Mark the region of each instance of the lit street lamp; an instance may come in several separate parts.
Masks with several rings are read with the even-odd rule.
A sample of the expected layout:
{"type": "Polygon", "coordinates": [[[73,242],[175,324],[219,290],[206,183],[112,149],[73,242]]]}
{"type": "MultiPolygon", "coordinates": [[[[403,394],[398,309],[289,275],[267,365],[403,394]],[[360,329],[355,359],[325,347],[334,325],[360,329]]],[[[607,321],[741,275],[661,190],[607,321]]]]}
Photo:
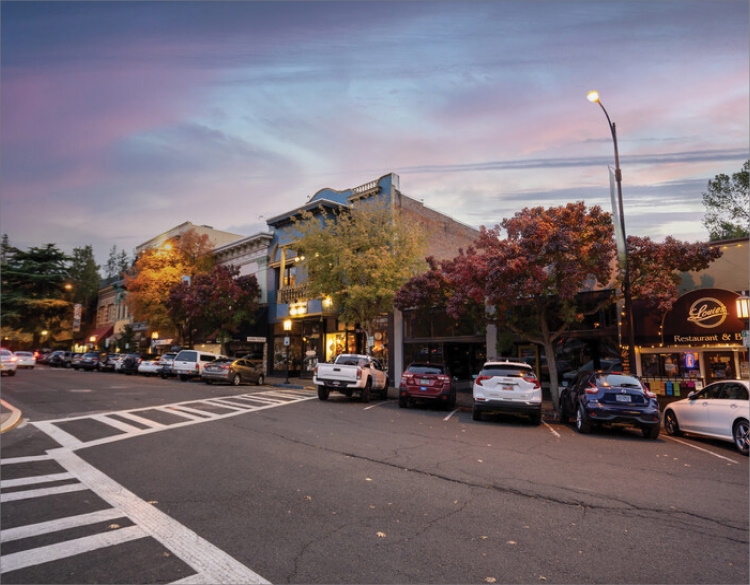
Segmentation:
{"type": "Polygon", "coordinates": [[[629,268],[627,249],[627,240],[624,217],[622,190],[622,175],[619,163],[619,155],[615,124],[611,120],[601,101],[598,91],[592,91],[587,94],[587,98],[593,103],[598,103],[605,115],[610,128],[614,144],[615,166],[615,178],[617,189],[619,220],[622,243],[621,259],[623,274],[623,286],[625,321],[627,328],[628,358],[628,366],[631,372],[635,372],[635,348],[633,318],[629,268]]]}

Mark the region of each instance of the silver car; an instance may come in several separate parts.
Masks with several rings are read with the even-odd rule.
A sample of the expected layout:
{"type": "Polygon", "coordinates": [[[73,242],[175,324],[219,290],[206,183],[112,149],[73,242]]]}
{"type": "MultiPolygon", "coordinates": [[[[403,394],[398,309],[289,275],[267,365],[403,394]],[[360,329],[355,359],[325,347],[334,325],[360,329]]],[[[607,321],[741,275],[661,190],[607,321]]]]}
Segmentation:
{"type": "Polygon", "coordinates": [[[245,359],[239,358],[222,358],[209,363],[204,366],[201,376],[201,379],[207,384],[211,384],[214,382],[222,382],[231,384],[235,386],[245,383],[253,383],[257,385],[262,385],[264,381],[264,376],[262,370],[251,362],[245,359]]]}

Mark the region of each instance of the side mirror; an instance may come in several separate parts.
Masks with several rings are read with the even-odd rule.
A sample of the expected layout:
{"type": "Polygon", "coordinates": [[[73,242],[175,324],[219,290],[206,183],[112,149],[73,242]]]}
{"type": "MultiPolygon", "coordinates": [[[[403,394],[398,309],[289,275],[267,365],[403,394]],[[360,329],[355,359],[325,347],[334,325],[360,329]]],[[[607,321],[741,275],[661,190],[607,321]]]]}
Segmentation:
{"type": "Polygon", "coordinates": [[[690,391],[687,397],[690,400],[697,398],[698,392],[694,391],[690,391]]]}

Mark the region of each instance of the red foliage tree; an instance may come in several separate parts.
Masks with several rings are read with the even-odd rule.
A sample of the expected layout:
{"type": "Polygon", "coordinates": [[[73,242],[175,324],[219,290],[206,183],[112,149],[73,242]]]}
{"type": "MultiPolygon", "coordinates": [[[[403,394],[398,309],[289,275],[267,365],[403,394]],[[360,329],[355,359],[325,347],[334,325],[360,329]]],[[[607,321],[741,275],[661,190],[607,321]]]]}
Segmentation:
{"type": "MultiPolygon", "coordinates": [[[[551,382],[558,380],[554,343],[584,316],[578,293],[600,289],[612,289],[619,285],[619,273],[615,261],[615,246],[611,216],[596,205],[588,210],[582,201],[559,207],[525,209],[491,229],[482,227],[474,246],[454,259],[437,265],[432,261],[430,271],[409,281],[398,293],[395,302],[397,309],[429,308],[443,303],[448,313],[454,318],[478,308],[485,321],[509,330],[519,338],[539,345],[545,349],[551,382]]],[[[663,244],[656,244],[647,238],[632,238],[628,239],[632,294],[655,300],[662,309],[668,308],[677,295],[678,272],[704,268],[721,253],[703,244],[686,244],[670,238],[663,244]]],[[[557,391],[551,393],[555,409],[558,405],[557,391]]],[[[586,313],[597,312],[601,306],[593,306],[586,313]]]]}
{"type": "Polygon", "coordinates": [[[192,346],[194,332],[210,333],[218,328],[218,337],[223,340],[226,335],[236,331],[242,323],[253,324],[258,306],[260,288],[255,275],[239,276],[239,267],[218,265],[209,272],[197,274],[190,283],[182,282],[171,288],[166,304],[168,313],[175,323],[179,324],[183,341],[188,345],[192,346]]]}

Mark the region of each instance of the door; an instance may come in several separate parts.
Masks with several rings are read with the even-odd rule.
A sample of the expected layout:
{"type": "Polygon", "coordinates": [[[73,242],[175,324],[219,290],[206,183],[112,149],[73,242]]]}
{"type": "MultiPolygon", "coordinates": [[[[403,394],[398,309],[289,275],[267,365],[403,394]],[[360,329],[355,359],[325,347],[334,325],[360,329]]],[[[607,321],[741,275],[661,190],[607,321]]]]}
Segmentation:
{"type": "Polygon", "coordinates": [[[747,410],[748,396],[748,392],[743,384],[732,382],[718,384],[721,388],[716,398],[710,401],[708,408],[706,426],[706,434],[728,438],[732,436],[732,425],[734,421],[741,412],[747,410]]]}
{"type": "Polygon", "coordinates": [[[698,433],[708,433],[709,425],[709,417],[715,402],[720,394],[722,383],[717,383],[708,386],[701,391],[694,399],[688,402],[688,407],[680,410],[679,419],[678,421],[682,429],[688,432],[692,431],[698,433]]]}
{"type": "Polygon", "coordinates": [[[720,351],[708,351],[703,353],[705,364],[705,371],[707,384],[718,381],[732,379],[736,377],[734,370],[734,356],[732,352],[720,351]]]}

